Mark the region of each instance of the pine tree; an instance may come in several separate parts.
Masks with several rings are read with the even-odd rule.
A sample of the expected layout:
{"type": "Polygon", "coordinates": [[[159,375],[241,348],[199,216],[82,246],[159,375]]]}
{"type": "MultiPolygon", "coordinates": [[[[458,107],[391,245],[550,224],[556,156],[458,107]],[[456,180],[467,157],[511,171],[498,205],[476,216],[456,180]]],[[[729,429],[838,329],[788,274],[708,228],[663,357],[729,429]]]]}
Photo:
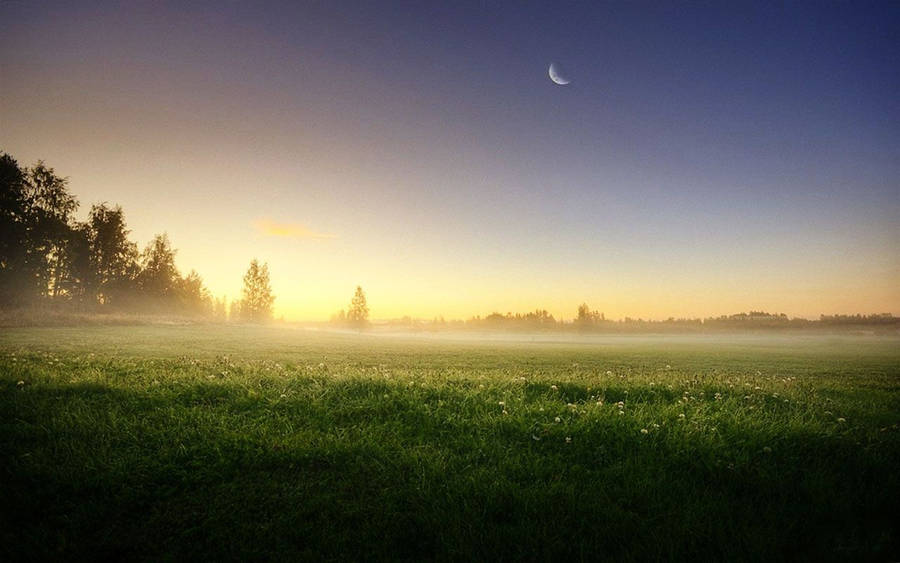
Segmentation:
{"type": "Polygon", "coordinates": [[[350,307],[347,316],[348,323],[357,327],[362,327],[368,324],[369,310],[366,298],[361,286],[357,286],[356,291],[351,301],[350,307]]]}
{"type": "Polygon", "coordinates": [[[275,299],[270,286],[269,270],[267,264],[260,266],[257,260],[253,259],[243,279],[244,286],[242,292],[242,298],[240,304],[240,314],[243,320],[253,322],[266,322],[272,319],[272,306],[275,299]]]}

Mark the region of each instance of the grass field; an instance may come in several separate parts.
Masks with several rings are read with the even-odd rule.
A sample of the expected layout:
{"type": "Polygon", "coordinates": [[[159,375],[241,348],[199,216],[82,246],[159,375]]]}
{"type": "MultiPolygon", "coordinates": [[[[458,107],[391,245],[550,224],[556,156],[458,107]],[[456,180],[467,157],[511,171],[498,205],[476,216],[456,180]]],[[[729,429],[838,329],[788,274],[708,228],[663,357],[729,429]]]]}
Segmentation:
{"type": "Polygon", "coordinates": [[[579,342],[458,341],[333,334],[277,328],[143,326],[4,330],[0,335],[0,560],[283,560],[314,559],[561,560],[886,561],[900,559],[900,429],[900,347],[897,339],[854,337],[607,337],[579,342]]]}

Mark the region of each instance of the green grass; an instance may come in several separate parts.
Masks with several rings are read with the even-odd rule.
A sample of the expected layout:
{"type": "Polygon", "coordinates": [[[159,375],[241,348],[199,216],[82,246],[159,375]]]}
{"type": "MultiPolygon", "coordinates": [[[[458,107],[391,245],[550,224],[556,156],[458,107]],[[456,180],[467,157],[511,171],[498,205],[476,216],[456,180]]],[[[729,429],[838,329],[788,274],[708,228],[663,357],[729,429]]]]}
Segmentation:
{"type": "Polygon", "coordinates": [[[886,561],[900,558],[897,502],[900,497],[900,351],[896,338],[610,337],[577,343],[467,342],[330,334],[288,329],[144,326],[4,330],[0,336],[0,560],[285,560],[314,559],[561,560],[886,561]]]}

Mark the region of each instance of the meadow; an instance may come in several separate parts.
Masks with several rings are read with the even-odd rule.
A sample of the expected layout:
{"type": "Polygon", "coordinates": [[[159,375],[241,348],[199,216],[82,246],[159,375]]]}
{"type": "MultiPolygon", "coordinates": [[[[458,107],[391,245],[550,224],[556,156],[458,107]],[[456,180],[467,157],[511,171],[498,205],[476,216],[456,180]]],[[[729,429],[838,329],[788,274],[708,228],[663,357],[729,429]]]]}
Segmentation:
{"type": "Polygon", "coordinates": [[[567,342],[524,338],[463,340],[327,333],[287,328],[215,326],[83,327],[79,328],[10,328],[0,334],[0,560],[557,560],[884,561],[900,559],[900,429],[900,341],[895,337],[731,335],[714,337],[610,336],[567,342]]]}

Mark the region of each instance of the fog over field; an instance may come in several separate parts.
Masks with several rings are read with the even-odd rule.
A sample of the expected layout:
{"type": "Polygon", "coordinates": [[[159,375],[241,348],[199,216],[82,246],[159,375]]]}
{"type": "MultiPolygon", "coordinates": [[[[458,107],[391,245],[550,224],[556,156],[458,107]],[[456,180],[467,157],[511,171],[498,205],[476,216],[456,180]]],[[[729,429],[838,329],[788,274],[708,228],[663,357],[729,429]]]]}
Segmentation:
{"type": "Polygon", "coordinates": [[[300,558],[322,559],[481,558],[485,553],[515,559],[574,557],[590,552],[625,560],[753,559],[886,560],[898,551],[896,503],[900,485],[895,469],[900,462],[900,347],[896,338],[848,336],[696,335],[359,334],[298,328],[191,324],[7,329],[0,333],[0,453],[6,487],[0,517],[16,524],[0,530],[3,560],[114,558],[118,560],[300,558]]]}

